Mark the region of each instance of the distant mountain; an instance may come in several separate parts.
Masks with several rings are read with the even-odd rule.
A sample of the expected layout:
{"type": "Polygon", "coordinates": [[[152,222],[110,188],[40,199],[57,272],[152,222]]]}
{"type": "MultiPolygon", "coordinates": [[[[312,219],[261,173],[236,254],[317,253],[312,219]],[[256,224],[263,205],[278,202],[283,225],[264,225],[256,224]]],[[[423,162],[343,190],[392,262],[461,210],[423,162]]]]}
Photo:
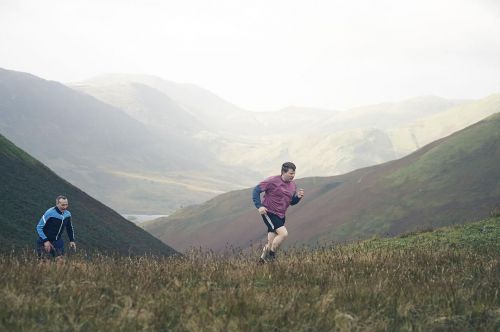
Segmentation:
{"type": "MultiPolygon", "coordinates": [[[[0,251],[8,251],[13,248],[21,248],[25,247],[34,248],[37,237],[35,229],[36,225],[43,214],[48,208],[55,205],[55,197],[60,194],[66,195],[69,200],[77,243],[80,250],[90,250],[97,249],[103,251],[125,254],[142,254],[149,253],[165,255],[175,254],[174,250],[85,193],[58,176],[45,166],[17,147],[0,134],[0,173],[2,174],[0,190],[0,204],[2,213],[0,215],[0,240],[2,244],[0,251]]],[[[67,239],[66,234],[62,237],[67,239]]]]}
{"type": "Polygon", "coordinates": [[[321,132],[331,133],[338,130],[344,131],[349,129],[368,128],[377,128],[383,130],[393,128],[397,128],[401,126],[448,110],[461,105],[466,105],[473,101],[465,100],[449,100],[435,96],[420,96],[397,102],[384,103],[359,107],[351,109],[346,112],[340,112],[333,115],[328,119],[322,122],[315,130],[321,132]]]}
{"type": "Polygon", "coordinates": [[[260,144],[229,144],[218,151],[219,159],[231,165],[243,167],[244,165],[260,170],[264,174],[273,174],[284,161],[290,160],[301,166],[298,172],[300,177],[312,176],[317,175],[346,173],[355,169],[381,163],[401,157],[395,151],[393,143],[388,135],[382,130],[374,128],[355,129],[334,132],[330,134],[299,134],[292,136],[262,138],[260,144]],[[238,149],[246,151],[238,154],[238,149]]]}
{"type": "Polygon", "coordinates": [[[272,112],[253,112],[242,109],[226,101],[209,91],[192,84],[181,84],[168,81],[155,76],[143,75],[107,74],[81,82],[72,83],[68,86],[91,95],[109,104],[128,111],[131,116],[142,121],[145,117],[155,125],[165,123],[168,115],[168,122],[172,119],[172,113],[174,122],[179,122],[180,129],[190,124],[190,131],[184,133],[194,135],[202,131],[207,131],[218,136],[232,139],[245,138],[259,138],[264,135],[290,134],[290,130],[306,130],[313,124],[320,124],[322,120],[331,117],[335,112],[328,110],[300,107],[290,107],[272,112]],[[143,91],[147,88],[155,93],[150,92],[148,97],[143,91]],[[154,104],[155,112],[149,112],[154,104]],[[180,118],[184,121],[175,121],[180,118]]]}
{"type": "Polygon", "coordinates": [[[250,186],[260,179],[275,172],[284,161],[294,161],[299,167],[298,177],[337,175],[402,157],[430,142],[436,140],[500,110],[500,99],[493,97],[476,101],[452,101],[432,96],[414,98],[400,102],[366,106],[344,112],[303,107],[292,107],[270,112],[251,112],[240,108],[204,89],[191,84],[181,84],[146,75],[107,75],[66,86],[14,71],[0,70],[0,132],[62,176],[106,204],[125,214],[169,214],[180,207],[203,202],[221,193],[250,186]]]}
{"type": "MultiPolygon", "coordinates": [[[[412,124],[417,121],[468,103],[470,101],[452,101],[433,96],[419,97],[396,103],[387,103],[362,107],[343,112],[303,107],[292,107],[270,112],[250,112],[239,108],[208,91],[193,85],[173,83],[154,76],[138,75],[111,74],[101,76],[82,82],[70,84],[73,88],[91,95],[105,102],[127,111],[134,119],[160,127],[167,120],[179,129],[190,127],[182,132],[193,138],[216,158],[217,162],[228,167],[246,168],[255,172],[255,179],[268,173],[285,160],[292,160],[303,166],[301,176],[334,175],[399,158],[413,151],[395,141],[396,137],[391,130],[412,124]],[[146,98],[142,90],[148,88],[154,91],[154,95],[146,98]],[[151,112],[151,103],[157,107],[151,112]]],[[[422,134],[420,140],[427,140],[426,135],[422,134]]],[[[471,123],[466,123],[458,130],[471,123]]]]}
{"type": "Polygon", "coordinates": [[[405,155],[433,141],[443,137],[474,123],[483,118],[495,113],[500,112],[500,94],[494,94],[479,100],[464,102],[448,109],[442,112],[435,113],[429,116],[420,118],[401,126],[390,128],[387,132],[394,144],[394,148],[400,155],[405,155]]]}
{"type": "MultiPolygon", "coordinates": [[[[131,168],[151,162],[162,143],[149,133],[148,129],[118,109],[70,89],[60,83],[44,80],[28,74],[0,69],[0,98],[1,104],[0,113],[1,119],[0,130],[22,148],[32,151],[36,158],[59,158],[64,155],[64,162],[71,162],[76,166],[84,161],[96,165],[114,165],[117,158],[128,156],[127,167],[131,168]]],[[[173,147],[171,151],[166,151],[160,160],[158,170],[173,169],[181,169],[187,162],[178,156],[179,147],[173,147]]]]}
{"type": "MultiPolygon", "coordinates": [[[[174,102],[181,108],[191,116],[195,118],[209,129],[214,129],[218,131],[225,131],[234,132],[227,125],[233,118],[241,116],[246,117],[250,113],[222,99],[209,91],[192,84],[183,84],[171,82],[154,76],[144,75],[110,74],[103,75],[81,82],[72,83],[70,86],[76,89],[90,94],[106,102],[116,106],[127,108],[132,104],[140,102],[136,97],[124,94],[114,99],[112,91],[123,88],[124,85],[133,86],[139,84],[155,90],[162,94],[174,102]]],[[[133,91],[132,95],[137,92],[133,91]]]]}
{"type": "MultiPolygon", "coordinates": [[[[133,117],[125,111],[58,83],[44,80],[29,74],[0,69],[0,131],[10,140],[43,162],[57,173],[100,200],[123,213],[154,214],[169,213],[180,206],[201,202],[219,193],[239,188],[245,183],[245,176],[241,176],[239,171],[218,165],[214,156],[198,141],[192,139],[182,133],[182,122],[194,126],[192,119],[178,118],[177,123],[171,123],[169,130],[164,127],[154,127],[133,117]]],[[[179,111],[176,105],[155,90],[142,86],[134,86],[134,90],[143,101],[149,105],[145,117],[158,113],[158,108],[168,112],[164,105],[172,105],[171,113],[189,116],[179,111]]]]}
{"type": "MultiPolygon", "coordinates": [[[[216,153],[220,161],[232,166],[249,166],[265,174],[272,172],[283,160],[292,160],[301,165],[300,176],[321,176],[342,174],[356,169],[373,165],[400,158],[416,150],[416,145],[409,149],[406,143],[398,141],[405,136],[393,134],[400,126],[409,126],[420,120],[429,118],[437,114],[448,112],[452,113],[457,106],[469,104],[471,101],[451,101],[436,97],[429,96],[410,99],[396,103],[387,103],[363,107],[343,112],[339,112],[292,108],[274,112],[259,114],[257,118],[263,126],[270,128],[274,125],[281,124],[275,132],[268,130],[268,134],[259,136],[252,141],[241,142],[236,140],[221,145],[216,153]]],[[[433,132],[422,132],[418,138],[423,141],[431,137],[437,139],[452,133],[438,130],[439,135],[433,132]]],[[[458,125],[455,131],[472,123],[464,120],[462,126],[458,125]]]]}
{"type": "MultiPolygon", "coordinates": [[[[500,112],[500,95],[493,95],[479,100],[448,100],[432,96],[413,98],[396,103],[387,103],[362,107],[343,112],[332,112],[329,116],[313,119],[314,113],[310,113],[311,119],[303,121],[302,128],[296,125],[284,126],[290,131],[272,135],[264,135],[253,142],[232,142],[220,147],[217,154],[219,159],[229,165],[250,167],[268,175],[284,160],[293,160],[300,166],[299,177],[338,175],[360,168],[374,165],[403,157],[429,143],[458,131],[494,113],[500,112]],[[244,153],[237,153],[243,149],[244,153]]],[[[281,118],[286,119],[286,113],[281,118]]],[[[279,123],[278,119],[273,123],[279,123]]]]}
{"type": "Polygon", "coordinates": [[[103,85],[93,85],[90,83],[76,83],[70,86],[79,91],[81,91],[109,104],[124,110],[129,116],[137,120],[143,124],[157,129],[163,132],[174,132],[178,134],[189,135],[207,129],[200,121],[197,117],[178,104],[167,95],[153,87],[140,83],[124,81],[125,82],[103,85]]]}
{"type": "MultiPolygon", "coordinates": [[[[450,136],[431,143],[404,158],[376,166],[360,169],[341,176],[304,178],[297,181],[299,186],[305,188],[306,196],[300,204],[290,208],[286,224],[290,234],[288,244],[299,243],[313,244],[334,241],[343,241],[366,238],[375,235],[394,235],[413,230],[465,222],[487,216],[491,210],[500,204],[500,127],[500,114],[496,114],[450,136]]],[[[193,246],[200,246],[221,250],[228,244],[244,247],[262,240],[265,236],[265,229],[258,214],[251,201],[251,188],[223,194],[201,205],[186,208],[166,218],[161,218],[143,225],[145,229],[180,250],[193,246]]]]}

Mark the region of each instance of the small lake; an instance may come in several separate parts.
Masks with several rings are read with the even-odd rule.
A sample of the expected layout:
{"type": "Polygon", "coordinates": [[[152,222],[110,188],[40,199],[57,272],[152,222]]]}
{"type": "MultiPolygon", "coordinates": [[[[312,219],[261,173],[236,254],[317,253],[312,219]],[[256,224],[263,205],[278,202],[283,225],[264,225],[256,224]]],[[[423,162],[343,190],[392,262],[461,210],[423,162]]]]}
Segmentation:
{"type": "Polygon", "coordinates": [[[169,215],[147,215],[127,214],[122,214],[123,217],[134,223],[139,224],[148,221],[156,219],[161,217],[165,217],[169,215]]]}

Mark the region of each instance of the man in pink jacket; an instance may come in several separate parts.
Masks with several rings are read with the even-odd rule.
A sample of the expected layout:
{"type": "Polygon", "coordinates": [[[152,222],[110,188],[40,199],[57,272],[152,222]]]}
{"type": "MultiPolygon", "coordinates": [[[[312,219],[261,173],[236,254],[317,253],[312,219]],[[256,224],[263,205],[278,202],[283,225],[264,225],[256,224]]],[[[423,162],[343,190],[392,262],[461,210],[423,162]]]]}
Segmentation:
{"type": "Polygon", "coordinates": [[[285,226],[285,214],[288,206],[297,204],[305,194],[303,189],[298,190],[294,180],[296,167],[292,162],[287,162],[282,165],[281,175],[273,176],[259,183],[253,190],[253,200],[256,207],[261,215],[264,222],[268,229],[267,243],[264,247],[259,262],[264,263],[268,255],[270,260],[274,260],[276,251],[280,245],[289,234],[285,226]],[[264,196],[262,201],[260,194],[264,191],[264,196]]]}

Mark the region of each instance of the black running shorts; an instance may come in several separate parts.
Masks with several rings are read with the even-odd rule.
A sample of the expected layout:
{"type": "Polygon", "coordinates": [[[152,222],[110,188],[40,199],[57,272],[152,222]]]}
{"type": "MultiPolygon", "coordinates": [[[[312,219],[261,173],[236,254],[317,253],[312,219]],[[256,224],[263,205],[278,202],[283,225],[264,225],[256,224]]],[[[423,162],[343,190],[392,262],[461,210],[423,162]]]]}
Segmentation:
{"type": "Polygon", "coordinates": [[[285,217],[282,218],[277,215],[273,214],[274,213],[267,212],[267,214],[262,215],[262,218],[268,229],[268,232],[271,232],[276,233],[276,229],[280,228],[280,227],[284,226],[285,222],[285,217]]]}
{"type": "Polygon", "coordinates": [[[39,237],[37,241],[37,253],[39,258],[45,258],[63,256],[64,254],[64,242],[62,238],[59,239],[54,241],[50,241],[53,247],[50,251],[50,252],[47,253],[44,248],[44,241],[39,237]]]}

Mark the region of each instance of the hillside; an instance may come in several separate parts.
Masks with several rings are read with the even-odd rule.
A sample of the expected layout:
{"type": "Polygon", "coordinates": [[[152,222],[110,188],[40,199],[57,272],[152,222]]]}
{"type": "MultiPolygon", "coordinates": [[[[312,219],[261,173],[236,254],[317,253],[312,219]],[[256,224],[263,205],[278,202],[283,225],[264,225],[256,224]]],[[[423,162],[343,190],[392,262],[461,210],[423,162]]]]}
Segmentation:
{"type": "MultiPolygon", "coordinates": [[[[174,131],[149,126],[135,119],[121,109],[105,103],[93,97],[69,88],[57,82],[49,81],[24,73],[0,69],[0,132],[8,139],[66,179],[102,202],[122,213],[155,214],[167,214],[180,207],[204,201],[222,192],[240,188],[249,181],[241,178],[240,172],[217,164],[214,157],[198,142],[191,139],[180,130],[174,131]]],[[[171,101],[155,91],[141,86],[136,86],[138,97],[150,103],[144,118],[158,113],[158,109],[164,112],[164,118],[170,118],[181,111],[171,101]],[[169,114],[168,106],[174,107],[169,114]]],[[[191,118],[181,118],[179,122],[187,121],[191,118]]],[[[171,126],[181,127],[173,121],[171,126]]]]}
{"type": "Polygon", "coordinates": [[[292,160],[301,166],[301,176],[331,176],[397,159],[434,140],[449,134],[500,110],[500,99],[494,96],[476,101],[453,101],[431,96],[418,97],[398,102],[373,105],[342,112],[304,107],[291,107],[271,112],[252,112],[241,109],[206,90],[191,84],[180,84],[145,75],[108,75],[68,86],[24,73],[0,69],[0,132],[15,144],[42,162],[55,172],[100,201],[123,214],[169,214],[181,207],[203,202],[225,192],[245,188],[275,172],[276,166],[287,160],[292,160]]]}
{"type": "Polygon", "coordinates": [[[281,110],[269,112],[253,112],[242,109],[222,99],[211,92],[191,84],[181,84],[168,81],[154,76],[142,75],[110,74],[100,76],[89,80],[70,84],[73,89],[89,94],[109,104],[125,110],[133,117],[144,123],[149,121],[154,125],[176,123],[174,130],[185,129],[185,135],[195,135],[200,131],[207,131],[213,134],[222,135],[227,138],[258,138],[264,135],[289,135],[290,129],[305,131],[337,113],[335,111],[300,107],[288,107],[281,110]],[[146,90],[152,91],[145,95],[146,90]],[[275,125],[280,122],[280,126],[275,125]]]}
{"type": "MultiPolygon", "coordinates": [[[[252,112],[240,109],[205,90],[189,84],[177,84],[153,76],[112,74],[69,85],[75,89],[87,93],[109,104],[125,110],[134,118],[150,126],[169,128],[174,124],[174,130],[183,130],[185,135],[193,137],[220,163],[229,167],[245,168],[256,173],[253,182],[273,171],[273,164],[281,164],[285,160],[293,160],[304,166],[301,173],[305,176],[325,176],[341,174],[360,168],[399,158],[419,148],[412,142],[407,142],[405,130],[397,136],[392,132],[402,126],[411,126],[417,121],[445,112],[452,113],[457,106],[469,104],[473,101],[455,101],[432,96],[417,97],[399,102],[372,105],[341,112],[303,107],[288,107],[278,111],[252,112]],[[144,94],[146,88],[156,92],[144,94]],[[404,141],[403,146],[398,141],[400,137],[404,141]]],[[[417,132],[418,141],[427,140],[427,132],[417,132]]],[[[428,142],[447,135],[453,131],[439,131],[440,137],[435,135],[428,142]]],[[[475,121],[458,124],[455,131],[465,127],[475,121]]],[[[476,121],[484,117],[475,117],[476,121]]]]}
{"type": "Polygon", "coordinates": [[[191,135],[199,131],[206,129],[197,117],[187,111],[173,100],[169,96],[154,88],[141,83],[131,82],[124,81],[124,82],[102,86],[87,84],[85,82],[71,85],[73,89],[83,92],[97,98],[106,103],[114,106],[124,111],[131,117],[135,119],[144,125],[159,129],[163,132],[174,132],[178,134],[191,135]]]}
{"type": "MultiPolygon", "coordinates": [[[[290,208],[287,217],[287,227],[289,231],[288,244],[355,240],[369,237],[376,234],[390,236],[413,230],[467,222],[488,215],[500,202],[500,121],[500,114],[496,114],[450,136],[432,143],[401,159],[383,164],[354,171],[341,176],[306,178],[297,181],[299,187],[305,188],[306,196],[300,204],[290,208]]],[[[261,242],[265,235],[265,229],[251,201],[251,188],[221,195],[201,205],[186,208],[167,218],[161,218],[145,224],[145,229],[180,251],[194,245],[221,250],[227,245],[246,247],[261,242]]],[[[296,172],[300,176],[301,164],[296,172]]]]}
{"type": "MultiPolygon", "coordinates": [[[[227,130],[233,133],[242,128],[235,129],[228,125],[234,116],[247,118],[251,113],[244,110],[226,101],[207,90],[192,84],[183,84],[171,82],[154,76],[145,75],[109,74],[99,76],[83,82],[72,83],[70,86],[79,91],[88,93],[106,102],[121,108],[129,108],[135,104],[143,108],[148,106],[143,104],[145,100],[139,100],[137,88],[140,86],[147,87],[153,90],[174,102],[178,108],[183,109],[187,114],[186,116],[191,116],[196,118],[196,122],[202,123],[205,127],[216,130],[227,130]],[[121,95],[115,95],[113,91],[121,91],[121,95]],[[132,88],[127,91],[123,91],[127,86],[132,88]]],[[[162,117],[157,112],[157,117],[162,117]]]]}
{"type": "Polygon", "coordinates": [[[378,250],[382,249],[397,250],[448,250],[459,250],[463,249],[478,252],[490,251],[495,254],[500,255],[500,221],[500,210],[496,210],[490,217],[480,221],[473,221],[463,225],[459,225],[442,227],[431,230],[405,233],[396,237],[386,238],[375,238],[363,241],[357,244],[352,244],[351,246],[361,245],[369,250],[378,250]]]}
{"type": "Polygon", "coordinates": [[[0,331],[60,330],[62,321],[66,329],[97,331],[359,331],[497,331],[500,323],[500,308],[498,298],[500,283],[499,257],[500,217],[496,217],[458,227],[442,228],[429,232],[403,235],[392,239],[376,239],[348,245],[330,245],[319,248],[293,248],[270,264],[256,265],[259,250],[247,252],[232,251],[232,255],[218,255],[212,252],[191,251],[182,257],[146,257],[70,256],[62,268],[35,263],[34,257],[0,255],[0,331]]]}
{"type": "Polygon", "coordinates": [[[404,155],[463,128],[491,115],[500,112],[500,94],[494,94],[479,100],[464,102],[441,112],[417,119],[414,121],[398,127],[394,127],[388,130],[388,135],[394,143],[394,149],[399,153],[404,155]]]}
{"type": "MultiPolygon", "coordinates": [[[[138,254],[151,253],[165,255],[174,254],[174,250],[124,218],[114,211],[99,202],[55,174],[45,166],[14,145],[4,137],[0,135],[0,172],[2,176],[0,190],[0,229],[1,251],[8,251],[14,248],[34,248],[37,237],[35,227],[44,212],[49,208],[55,205],[55,197],[60,194],[68,196],[77,243],[80,250],[92,251],[93,249],[124,254],[138,254]]],[[[66,234],[62,237],[67,239],[66,234]]]]}

